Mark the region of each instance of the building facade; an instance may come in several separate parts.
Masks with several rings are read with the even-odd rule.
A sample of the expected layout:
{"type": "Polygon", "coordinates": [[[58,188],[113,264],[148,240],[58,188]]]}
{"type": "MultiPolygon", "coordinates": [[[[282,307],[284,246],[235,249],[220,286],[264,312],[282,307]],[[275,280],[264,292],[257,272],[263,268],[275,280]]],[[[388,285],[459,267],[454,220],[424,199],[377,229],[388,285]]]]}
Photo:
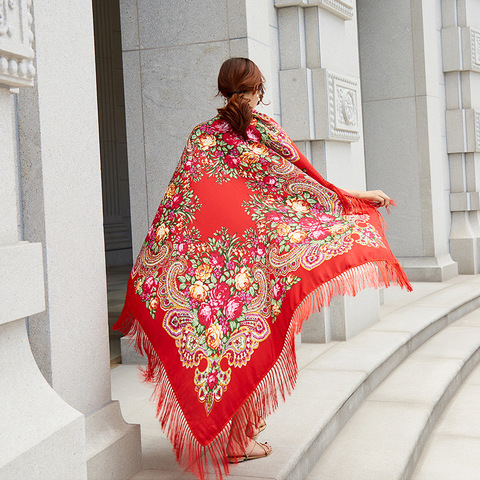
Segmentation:
{"type": "MultiPolygon", "coordinates": [[[[0,164],[1,168],[0,291],[1,303],[0,326],[1,411],[0,478],[126,480],[141,468],[140,427],[124,423],[118,402],[111,401],[105,266],[131,262],[141,245],[190,132],[196,124],[214,116],[221,101],[216,95],[216,78],[221,62],[232,56],[247,56],[256,62],[266,77],[267,103],[261,110],[277,119],[321,174],[340,187],[359,189],[384,189],[398,204],[387,218],[389,243],[412,281],[443,281],[456,275],[480,273],[480,166],[480,0],[198,0],[126,0],[54,2],[23,0],[0,0],[0,164]]],[[[302,342],[346,340],[379,319],[379,294],[367,290],[354,298],[336,298],[330,308],[314,316],[304,327],[302,342]]]]}

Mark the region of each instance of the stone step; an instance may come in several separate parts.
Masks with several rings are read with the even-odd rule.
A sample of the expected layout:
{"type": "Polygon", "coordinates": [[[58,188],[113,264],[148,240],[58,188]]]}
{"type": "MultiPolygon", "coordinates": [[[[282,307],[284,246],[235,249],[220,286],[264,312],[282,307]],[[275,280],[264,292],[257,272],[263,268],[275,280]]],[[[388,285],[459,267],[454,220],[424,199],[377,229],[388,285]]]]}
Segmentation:
{"type": "MultiPolygon", "coordinates": [[[[296,387],[291,397],[269,418],[267,430],[262,434],[261,440],[266,440],[273,445],[275,453],[260,462],[246,462],[232,467],[231,478],[290,480],[302,480],[306,478],[328,446],[372,391],[413,352],[449,324],[480,307],[480,276],[463,276],[439,286],[415,284],[413,294],[404,293],[389,300],[394,289],[386,289],[385,296],[384,315],[381,320],[347,342],[332,342],[325,345],[303,345],[299,350],[299,365],[301,369],[296,387]],[[431,286],[433,293],[427,293],[431,286]]],[[[337,476],[330,476],[328,480],[337,480],[337,476]]],[[[349,478],[358,480],[357,475],[349,478]]],[[[181,478],[194,478],[187,475],[181,478]]],[[[383,476],[382,480],[391,479],[383,476]]]]}
{"type": "Polygon", "coordinates": [[[473,371],[465,380],[437,422],[425,445],[424,449],[410,480],[450,480],[456,478],[463,480],[478,480],[480,469],[480,406],[479,402],[480,394],[480,365],[477,365],[473,371]]]}
{"type": "Polygon", "coordinates": [[[464,379],[480,361],[480,308],[443,329],[415,351],[370,394],[328,447],[310,474],[307,480],[352,480],[393,480],[410,478],[427,439],[436,421],[464,379]]]}
{"type": "MultiPolygon", "coordinates": [[[[273,445],[274,453],[261,461],[246,462],[233,466],[229,478],[236,479],[255,479],[298,480],[307,478],[325,450],[372,391],[413,352],[449,324],[480,307],[480,276],[461,276],[441,284],[414,284],[414,293],[399,293],[394,288],[386,290],[381,320],[347,342],[331,342],[327,344],[302,344],[298,351],[299,375],[297,385],[291,397],[287,399],[267,421],[267,429],[260,435],[260,441],[268,441],[273,445]]],[[[134,480],[150,479],[153,469],[159,478],[189,479],[195,477],[182,471],[171,461],[173,454],[166,438],[162,452],[158,451],[159,430],[155,430],[155,439],[143,435],[157,424],[149,415],[153,405],[140,406],[130,398],[134,391],[131,382],[122,391],[122,370],[127,374],[133,366],[121,365],[112,371],[112,389],[120,393],[115,397],[120,400],[126,421],[142,423],[142,443],[144,447],[144,470],[134,480]],[[124,411],[124,405],[132,402],[131,415],[124,411]],[[159,457],[167,467],[158,467],[159,457]],[[143,428],[144,423],[149,426],[147,430],[143,428]]],[[[338,480],[335,475],[328,480],[338,480]]],[[[348,480],[360,478],[355,475],[348,480]]],[[[387,476],[381,480],[391,480],[387,476]]]]}

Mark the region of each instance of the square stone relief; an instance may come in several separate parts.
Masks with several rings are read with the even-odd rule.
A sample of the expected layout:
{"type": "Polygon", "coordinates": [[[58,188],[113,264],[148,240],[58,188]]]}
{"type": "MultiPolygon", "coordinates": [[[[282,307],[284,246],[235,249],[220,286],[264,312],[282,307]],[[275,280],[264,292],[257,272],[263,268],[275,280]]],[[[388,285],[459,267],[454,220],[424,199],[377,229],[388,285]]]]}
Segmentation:
{"type": "Polygon", "coordinates": [[[470,34],[471,54],[472,70],[480,72],[480,31],[475,30],[470,27],[470,34]]]}
{"type": "Polygon", "coordinates": [[[0,0],[0,85],[8,86],[13,88],[33,85],[35,70],[33,64],[34,51],[32,47],[33,39],[33,33],[31,28],[33,20],[30,10],[32,2],[31,0],[0,0]]]}
{"type": "Polygon", "coordinates": [[[360,96],[359,91],[359,79],[339,74],[323,69],[319,69],[314,76],[314,81],[315,101],[318,105],[318,109],[316,113],[316,139],[344,141],[349,142],[357,141],[360,137],[360,130],[359,119],[360,111],[359,100],[360,96]]]}

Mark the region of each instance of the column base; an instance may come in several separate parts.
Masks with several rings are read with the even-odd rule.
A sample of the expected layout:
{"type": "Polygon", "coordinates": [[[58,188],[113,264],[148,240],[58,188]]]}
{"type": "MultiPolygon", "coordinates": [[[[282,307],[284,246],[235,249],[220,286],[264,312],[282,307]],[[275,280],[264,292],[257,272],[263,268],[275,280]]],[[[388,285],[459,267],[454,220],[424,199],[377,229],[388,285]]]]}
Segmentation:
{"type": "Polygon", "coordinates": [[[136,351],[134,347],[134,342],[131,341],[131,339],[124,336],[120,339],[121,351],[121,360],[122,364],[147,365],[147,358],[136,351]]]}
{"type": "Polygon", "coordinates": [[[303,326],[301,335],[302,343],[325,343],[329,341],[343,341],[348,340],[378,321],[380,317],[380,302],[378,290],[370,289],[365,289],[358,293],[355,297],[345,296],[338,296],[334,297],[329,307],[313,314],[303,326]]]}
{"type": "Polygon", "coordinates": [[[449,254],[432,257],[399,257],[398,260],[405,271],[410,281],[417,282],[443,282],[458,275],[458,264],[453,260],[449,254]]]}
{"type": "Polygon", "coordinates": [[[458,264],[458,270],[460,274],[476,274],[480,273],[479,256],[479,248],[478,239],[474,237],[467,237],[465,238],[450,238],[450,248],[452,256],[458,264]]]}
{"type": "Polygon", "coordinates": [[[5,480],[17,480],[22,479],[41,480],[86,480],[85,420],[83,415],[63,401],[48,384],[39,370],[31,352],[24,318],[0,325],[0,365],[2,365],[2,407],[0,411],[0,423],[2,427],[0,431],[0,479],[5,480]]]}
{"type": "Polygon", "coordinates": [[[88,480],[128,480],[140,470],[142,465],[142,458],[140,432],[140,425],[126,423],[123,419],[118,401],[113,401],[97,410],[86,417],[87,473],[88,480]]]}

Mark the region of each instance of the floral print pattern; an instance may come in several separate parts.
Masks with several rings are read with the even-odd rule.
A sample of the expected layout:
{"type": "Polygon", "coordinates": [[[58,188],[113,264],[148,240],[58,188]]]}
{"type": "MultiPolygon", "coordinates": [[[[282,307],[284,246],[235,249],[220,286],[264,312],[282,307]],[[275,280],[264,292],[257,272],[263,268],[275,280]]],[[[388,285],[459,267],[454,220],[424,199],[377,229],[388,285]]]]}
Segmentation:
{"type": "Polygon", "coordinates": [[[329,259],[348,252],[355,243],[374,248],[384,246],[380,235],[368,221],[368,215],[342,215],[342,208],[335,193],[325,188],[294,166],[297,155],[288,138],[278,126],[260,114],[256,114],[247,131],[247,141],[236,135],[225,121],[218,117],[195,128],[192,133],[132,270],[135,291],[154,320],[161,309],[164,315],[158,317],[168,335],[174,339],[182,365],[187,368],[195,368],[194,385],[198,400],[204,404],[207,415],[225,393],[233,375],[248,363],[261,342],[268,338],[282,309],[282,305],[289,290],[301,281],[299,269],[311,270],[329,259]],[[216,184],[221,185],[241,179],[249,195],[241,203],[241,207],[250,220],[250,226],[235,232],[223,227],[206,236],[198,228],[197,216],[202,213],[201,195],[197,195],[197,187],[204,178],[213,179],[216,184]]]}

